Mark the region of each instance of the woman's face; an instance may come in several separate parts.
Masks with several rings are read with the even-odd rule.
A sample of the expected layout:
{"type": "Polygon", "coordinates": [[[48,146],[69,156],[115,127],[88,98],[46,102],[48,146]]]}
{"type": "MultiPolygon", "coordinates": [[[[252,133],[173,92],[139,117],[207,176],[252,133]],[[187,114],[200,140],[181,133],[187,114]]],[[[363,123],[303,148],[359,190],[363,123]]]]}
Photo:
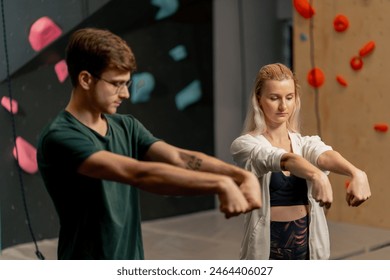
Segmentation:
{"type": "Polygon", "coordinates": [[[267,80],[264,84],[262,89],[262,93],[259,101],[259,105],[263,112],[265,117],[265,121],[267,126],[271,126],[275,127],[286,123],[295,110],[296,104],[295,84],[293,79],[286,79],[281,81],[273,80],[267,80]]]}

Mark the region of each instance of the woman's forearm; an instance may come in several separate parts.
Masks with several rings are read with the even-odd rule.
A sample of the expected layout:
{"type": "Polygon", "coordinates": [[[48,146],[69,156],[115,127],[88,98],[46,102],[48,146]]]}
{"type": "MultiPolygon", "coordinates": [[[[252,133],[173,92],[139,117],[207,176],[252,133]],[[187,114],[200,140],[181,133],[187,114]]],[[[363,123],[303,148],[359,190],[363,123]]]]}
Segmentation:
{"type": "Polygon", "coordinates": [[[360,170],[347,160],[339,153],[336,151],[331,150],[325,152],[320,155],[317,161],[317,164],[320,169],[326,170],[342,175],[347,175],[345,176],[353,177],[356,173],[360,171],[360,170]]]}
{"type": "Polygon", "coordinates": [[[295,176],[303,178],[307,180],[311,180],[322,173],[320,169],[313,165],[308,161],[302,157],[298,155],[291,153],[287,153],[282,156],[281,161],[281,166],[282,170],[288,171],[295,175],[295,176]]]}

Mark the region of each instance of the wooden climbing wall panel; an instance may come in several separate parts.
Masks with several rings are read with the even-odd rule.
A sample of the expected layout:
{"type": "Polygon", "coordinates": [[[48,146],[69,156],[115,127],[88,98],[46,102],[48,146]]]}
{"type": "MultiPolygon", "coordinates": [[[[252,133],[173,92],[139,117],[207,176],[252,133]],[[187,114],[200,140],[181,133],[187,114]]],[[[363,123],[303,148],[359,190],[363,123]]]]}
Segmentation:
{"type": "Polygon", "coordinates": [[[386,126],[390,124],[390,70],[390,20],[388,16],[390,9],[390,0],[353,0],[345,1],[333,0],[321,1],[310,1],[315,12],[311,18],[305,18],[294,8],[293,25],[294,70],[301,85],[302,107],[302,134],[320,134],[322,139],[358,167],[366,171],[369,178],[372,194],[372,198],[358,208],[348,207],[345,201],[345,188],[347,177],[331,174],[330,178],[334,193],[334,202],[328,213],[328,219],[385,228],[390,228],[390,205],[389,201],[390,195],[389,179],[390,171],[390,131],[386,132],[386,126]],[[308,74],[315,67],[319,68],[324,76],[324,83],[316,88],[308,83],[308,74]],[[343,15],[348,21],[348,28],[342,32],[335,31],[334,20],[339,15],[343,15]],[[359,51],[370,42],[375,45],[371,52],[359,58],[359,51]],[[350,62],[354,56],[358,56],[353,62],[363,64],[360,70],[353,69],[350,62]],[[348,84],[343,86],[337,80],[337,75],[348,84]],[[376,124],[381,124],[382,131],[374,130],[376,124]]]}

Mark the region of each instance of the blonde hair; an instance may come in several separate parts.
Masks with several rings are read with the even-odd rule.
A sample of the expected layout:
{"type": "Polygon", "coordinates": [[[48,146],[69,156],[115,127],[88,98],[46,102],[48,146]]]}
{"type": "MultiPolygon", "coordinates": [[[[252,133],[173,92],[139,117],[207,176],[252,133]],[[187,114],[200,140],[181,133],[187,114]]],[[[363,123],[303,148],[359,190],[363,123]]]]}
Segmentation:
{"type": "Polygon", "coordinates": [[[269,64],[262,67],[257,74],[253,89],[252,88],[251,96],[243,128],[242,134],[253,132],[256,134],[260,134],[264,133],[266,129],[266,125],[263,111],[262,110],[259,105],[259,101],[262,94],[263,87],[266,81],[271,80],[281,81],[288,79],[294,79],[295,95],[295,110],[291,115],[287,123],[287,130],[294,132],[299,132],[300,125],[299,118],[300,106],[301,104],[299,86],[296,78],[293,72],[286,66],[280,63],[276,63],[274,64],[269,64]]]}

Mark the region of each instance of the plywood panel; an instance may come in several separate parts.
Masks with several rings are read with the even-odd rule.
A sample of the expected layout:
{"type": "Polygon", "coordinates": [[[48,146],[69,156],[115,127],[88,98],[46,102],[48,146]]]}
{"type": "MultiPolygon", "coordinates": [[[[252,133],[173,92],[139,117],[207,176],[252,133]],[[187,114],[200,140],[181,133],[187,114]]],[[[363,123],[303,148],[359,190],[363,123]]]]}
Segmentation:
{"type": "Polygon", "coordinates": [[[388,176],[390,172],[389,164],[390,152],[390,133],[379,133],[373,129],[373,124],[381,122],[390,124],[390,91],[389,87],[390,75],[389,69],[390,33],[390,20],[387,15],[390,10],[390,0],[352,0],[346,1],[328,0],[326,1],[312,1],[316,13],[312,20],[313,34],[310,38],[310,19],[305,19],[294,10],[294,69],[300,82],[302,91],[302,119],[303,123],[302,132],[306,134],[320,134],[324,141],[332,146],[358,167],[366,171],[368,175],[373,195],[370,200],[358,208],[349,208],[345,202],[345,183],[346,177],[332,174],[330,178],[334,189],[335,202],[328,214],[329,219],[381,227],[390,228],[390,221],[389,217],[390,209],[390,192],[388,176]],[[357,72],[350,67],[350,60],[354,55],[358,55],[360,48],[373,39],[377,46],[371,54],[363,58],[363,68],[357,72]],[[308,83],[306,77],[312,67],[311,58],[314,58],[315,65],[323,70],[325,77],[325,83],[316,91],[308,83]],[[350,25],[348,29],[342,33],[336,32],[333,27],[333,20],[337,14],[343,14],[348,17],[350,25]],[[314,103],[316,93],[318,95],[321,130],[318,129],[314,103]],[[336,75],[341,75],[348,81],[348,86],[344,87],[337,83],[336,75]]]}

